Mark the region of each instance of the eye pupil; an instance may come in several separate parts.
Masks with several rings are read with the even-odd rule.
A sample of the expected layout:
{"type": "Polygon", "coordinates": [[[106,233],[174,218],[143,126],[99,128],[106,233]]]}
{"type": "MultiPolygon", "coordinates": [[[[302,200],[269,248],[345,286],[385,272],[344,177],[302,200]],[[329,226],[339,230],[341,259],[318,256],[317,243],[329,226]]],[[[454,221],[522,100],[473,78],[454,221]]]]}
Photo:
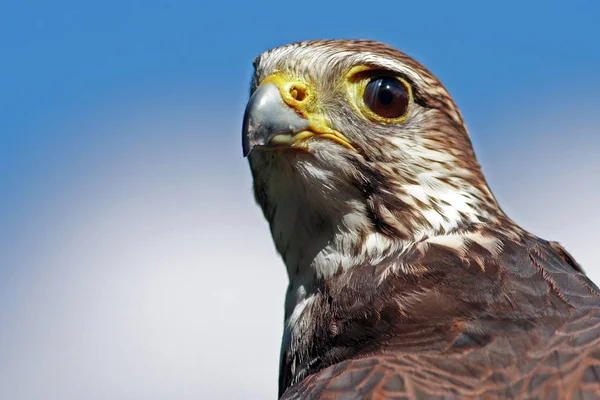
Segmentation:
{"type": "Polygon", "coordinates": [[[394,99],[393,94],[390,90],[384,89],[382,89],[379,94],[379,102],[384,105],[390,105],[393,101],[394,99]]]}
{"type": "Polygon", "coordinates": [[[385,118],[399,118],[405,115],[408,111],[409,99],[409,94],[406,85],[396,79],[389,77],[373,78],[367,85],[364,92],[364,101],[368,108],[376,114],[385,118]]]}

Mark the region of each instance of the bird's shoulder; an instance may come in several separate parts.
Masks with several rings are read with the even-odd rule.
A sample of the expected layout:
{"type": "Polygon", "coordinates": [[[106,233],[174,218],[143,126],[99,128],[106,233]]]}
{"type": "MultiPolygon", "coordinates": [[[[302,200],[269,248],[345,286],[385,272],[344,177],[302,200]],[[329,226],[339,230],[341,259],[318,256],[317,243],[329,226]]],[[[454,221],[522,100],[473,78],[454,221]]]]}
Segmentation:
{"type": "Polygon", "coordinates": [[[600,398],[600,310],[589,309],[578,313],[554,330],[526,331],[492,335],[485,333],[456,333],[455,341],[442,351],[408,351],[402,348],[389,347],[373,354],[367,354],[337,363],[319,371],[292,387],[284,394],[283,399],[437,399],[522,398],[567,399],[574,398],[593,399],[600,398]]]}
{"type": "MultiPolygon", "coordinates": [[[[433,398],[476,397],[526,397],[542,393],[545,399],[563,393],[600,393],[600,293],[571,256],[558,243],[548,242],[528,234],[506,236],[481,231],[462,240],[435,240],[400,256],[390,257],[378,263],[330,278],[321,293],[311,346],[314,351],[301,382],[289,382],[284,387],[294,383],[283,398],[329,398],[335,394],[348,393],[348,398],[421,398],[421,392],[433,398]]],[[[284,356],[282,373],[285,380],[286,361],[284,356]]]]}

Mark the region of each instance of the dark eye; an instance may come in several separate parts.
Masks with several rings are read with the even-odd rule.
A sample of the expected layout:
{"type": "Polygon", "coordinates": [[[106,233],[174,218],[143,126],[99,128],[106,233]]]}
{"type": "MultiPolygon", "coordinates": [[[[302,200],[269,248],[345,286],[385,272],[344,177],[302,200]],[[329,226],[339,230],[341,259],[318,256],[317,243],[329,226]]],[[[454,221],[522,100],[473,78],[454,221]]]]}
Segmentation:
{"type": "Polygon", "coordinates": [[[372,79],[367,85],[364,92],[364,101],[368,108],[376,114],[385,118],[398,118],[403,116],[407,113],[409,102],[409,95],[407,87],[401,82],[393,78],[386,77],[372,79]]]}

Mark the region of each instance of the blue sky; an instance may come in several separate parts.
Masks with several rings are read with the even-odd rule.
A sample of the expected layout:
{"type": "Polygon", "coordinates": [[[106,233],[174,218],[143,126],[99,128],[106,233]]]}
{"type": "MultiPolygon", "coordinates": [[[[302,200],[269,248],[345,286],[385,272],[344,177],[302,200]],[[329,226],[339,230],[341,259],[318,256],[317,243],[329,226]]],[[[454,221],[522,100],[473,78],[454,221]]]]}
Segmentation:
{"type": "Polygon", "coordinates": [[[64,2],[7,2],[0,14],[0,37],[3,54],[2,73],[2,112],[9,125],[7,131],[15,134],[43,130],[48,123],[106,102],[144,95],[170,95],[175,102],[184,92],[226,113],[239,106],[245,97],[253,56],[268,48],[306,38],[353,37],[374,38],[397,46],[430,66],[452,88],[461,88],[457,95],[475,116],[490,106],[501,105],[523,91],[551,91],[558,86],[598,87],[600,79],[596,72],[600,57],[597,45],[599,5],[592,1],[554,2],[534,2],[505,1],[495,5],[479,2],[393,2],[367,6],[363,3],[292,2],[246,2],[240,5],[226,2],[170,2],[144,1],[64,2]]]}
{"type": "Polygon", "coordinates": [[[253,58],[264,50],[298,40],[322,38],[368,38],[387,42],[421,61],[443,81],[461,108],[484,170],[503,207],[522,225],[546,238],[563,241],[598,281],[600,270],[592,251],[600,236],[597,206],[600,200],[600,46],[600,3],[594,1],[412,2],[249,2],[149,1],[7,1],[0,6],[0,398],[174,399],[187,398],[239,398],[240,389],[251,399],[275,396],[285,274],[259,210],[253,203],[246,161],[241,157],[240,126],[249,87],[253,58]]]}
{"type": "MultiPolygon", "coordinates": [[[[370,5],[360,2],[309,2],[295,3],[273,2],[174,2],[142,1],[64,2],[8,1],[0,14],[0,45],[3,61],[0,65],[0,107],[3,125],[0,135],[0,165],[7,173],[0,181],[0,188],[10,192],[11,185],[20,185],[26,173],[34,173],[49,158],[56,157],[63,149],[91,139],[80,134],[75,137],[60,132],[65,121],[100,110],[138,106],[144,102],[181,107],[191,103],[202,105],[195,110],[217,125],[220,118],[239,118],[246,96],[253,57],[265,49],[293,41],[311,38],[356,37],[377,39],[399,47],[423,62],[439,76],[455,96],[473,130],[497,109],[508,109],[516,102],[536,103],[545,102],[567,103],[574,97],[596,96],[600,86],[597,18],[600,13],[600,5],[592,1],[556,2],[504,2],[493,4],[478,2],[393,2],[370,5]]],[[[475,135],[475,141],[495,140],[481,134],[475,135]]],[[[215,141],[223,139],[220,135],[209,138],[215,141]]]]}

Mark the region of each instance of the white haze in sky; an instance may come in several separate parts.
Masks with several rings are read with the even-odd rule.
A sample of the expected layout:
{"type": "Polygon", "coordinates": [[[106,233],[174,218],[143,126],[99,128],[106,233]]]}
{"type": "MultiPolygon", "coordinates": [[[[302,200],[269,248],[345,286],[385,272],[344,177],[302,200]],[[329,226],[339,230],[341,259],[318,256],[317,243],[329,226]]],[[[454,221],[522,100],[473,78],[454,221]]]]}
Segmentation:
{"type": "MultiPolygon", "coordinates": [[[[130,137],[116,148],[98,146],[90,156],[72,155],[62,162],[70,174],[56,185],[41,191],[45,196],[28,200],[12,245],[4,249],[0,261],[6,265],[0,289],[0,399],[263,399],[276,397],[279,349],[287,276],[274,250],[268,228],[252,198],[250,175],[239,144],[239,120],[208,130],[201,118],[169,112],[160,113],[146,112],[143,118],[116,118],[112,122],[82,123],[70,129],[94,130],[92,136],[130,137]],[[210,142],[217,128],[223,140],[210,142]]],[[[596,282],[600,282],[600,265],[596,256],[600,225],[600,153],[599,120],[585,121],[574,127],[558,120],[542,123],[536,120],[506,122],[488,135],[510,132],[501,148],[483,147],[484,140],[474,139],[491,186],[506,212],[525,228],[546,239],[559,240],[578,259],[596,282]]]]}

